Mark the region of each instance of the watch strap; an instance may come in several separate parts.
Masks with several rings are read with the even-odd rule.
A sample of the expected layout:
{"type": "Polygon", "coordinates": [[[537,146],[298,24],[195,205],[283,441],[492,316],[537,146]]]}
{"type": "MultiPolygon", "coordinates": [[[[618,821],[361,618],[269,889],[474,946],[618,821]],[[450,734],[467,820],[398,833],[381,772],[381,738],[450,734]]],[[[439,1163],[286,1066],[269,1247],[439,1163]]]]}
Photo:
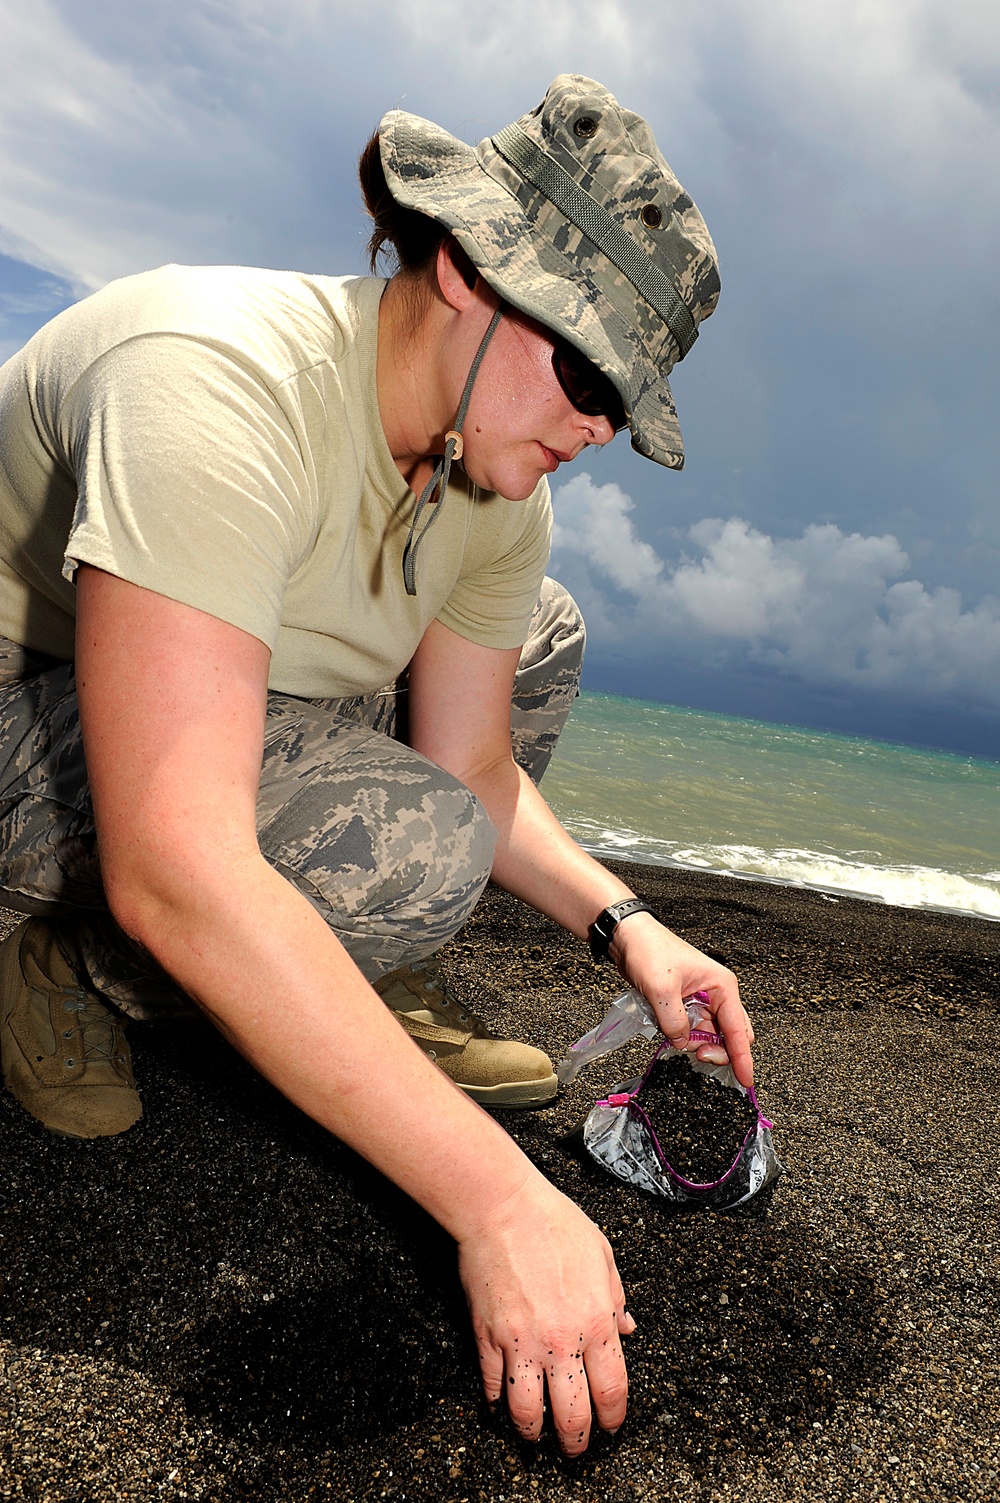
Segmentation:
{"type": "Polygon", "coordinates": [[[595,961],[601,961],[608,958],[610,943],[619,924],[626,918],[637,912],[653,912],[650,906],[643,898],[633,897],[605,907],[588,929],[589,948],[595,961]]]}

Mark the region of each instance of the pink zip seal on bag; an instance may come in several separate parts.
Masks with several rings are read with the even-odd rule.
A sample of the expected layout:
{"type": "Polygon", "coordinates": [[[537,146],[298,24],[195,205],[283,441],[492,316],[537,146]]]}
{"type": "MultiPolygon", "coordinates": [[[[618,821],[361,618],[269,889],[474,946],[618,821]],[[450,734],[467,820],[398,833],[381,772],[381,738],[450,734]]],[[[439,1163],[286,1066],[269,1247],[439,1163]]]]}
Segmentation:
{"type": "Polygon", "coordinates": [[[702,1061],[691,1052],[704,1044],[725,1048],[725,1037],[703,1026],[711,1018],[708,995],[700,992],[684,1000],[691,1026],[688,1044],[678,1052],[660,1032],[653,1010],[642,995],[633,990],[616,999],[602,1023],[573,1045],[557,1070],[561,1082],[568,1085],[585,1065],[636,1037],[659,1038],[658,1046],[642,1076],[624,1083],[595,1104],[585,1121],[567,1140],[567,1146],[582,1150],[596,1163],[618,1177],[681,1208],[731,1210],[746,1203],[777,1179],[782,1170],[771,1140],[772,1122],[762,1114],[753,1088],[742,1087],[729,1066],[702,1061]],[[693,1072],[713,1079],[719,1087],[743,1097],[752,1116],[741,1145],[728,1168],[717,1179],[695,1180],[679,1173],[667,1159],[650,1115],[640,1098],[648,1088],[659,1063],[666,1057],[685,1059],[693,1072]]]}

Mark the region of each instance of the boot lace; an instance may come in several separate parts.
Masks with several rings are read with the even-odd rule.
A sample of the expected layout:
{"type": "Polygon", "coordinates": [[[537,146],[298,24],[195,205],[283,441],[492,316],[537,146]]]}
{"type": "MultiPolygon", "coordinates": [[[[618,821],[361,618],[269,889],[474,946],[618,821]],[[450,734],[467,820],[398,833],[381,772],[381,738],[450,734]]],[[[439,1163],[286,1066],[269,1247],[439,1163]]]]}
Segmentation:
{"type": "MultiPolygon", "coordinates": [[[[75,1015],[81,1035],[84,1060],[89,1063],[102,1062],[113,1066],[124,1063],[124,1055],[120,1052],[119,1029],[117,1022],[106,1006],[93,994],[80,987],[60,987],[64,999],[63,1006],[66,1012],[75,1015]]],[[[74,1029],[66,1029],[63,1034],[64,1039],[71,1037],[74,1029]]]]}
{"type": "Polygon", "coordinates": [[[447,985],[441,976],[439,962],[434,955],[422,961],[412,964],[410,968],[413,974],[421,979],[423,990],[428,993],[433,1000],[436,1007],[456,1020],[460,1024],[466,1024],[475,1032],[488,1033],[487,1026],[479,1016],[467,1008],[458,1003],[448,990],[447,985]]]}

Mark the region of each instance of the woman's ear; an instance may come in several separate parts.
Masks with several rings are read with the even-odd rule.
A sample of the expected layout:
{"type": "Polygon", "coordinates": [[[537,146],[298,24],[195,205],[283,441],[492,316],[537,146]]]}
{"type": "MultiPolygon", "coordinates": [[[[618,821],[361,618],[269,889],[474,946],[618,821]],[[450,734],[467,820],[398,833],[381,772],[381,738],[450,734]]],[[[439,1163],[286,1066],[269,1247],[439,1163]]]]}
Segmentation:
{"type": "Polygon", "coordinates": [[[452,235],[447,234],[438,248],[436,259],[436,271],[439,290],[446,303],[457,311],[463,311],[472,301],[481,301],[490,291],[479,275],[470,259],[452,235]]]}

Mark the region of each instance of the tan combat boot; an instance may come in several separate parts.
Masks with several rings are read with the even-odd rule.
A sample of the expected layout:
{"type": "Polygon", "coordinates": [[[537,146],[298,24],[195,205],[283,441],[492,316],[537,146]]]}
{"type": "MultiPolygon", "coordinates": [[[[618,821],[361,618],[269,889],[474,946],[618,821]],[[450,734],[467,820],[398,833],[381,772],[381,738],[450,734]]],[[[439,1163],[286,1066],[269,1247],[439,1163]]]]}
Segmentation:
{"type": "Polygon", "coordinates": [[[84,984],[70,923],[57,927],[39,918],[25,920],[0,945],[0,1058],[4,1083],[24,1108],[53,1134],[85,1139],[116,1135],[134,1124],[142,1113],[120,1014],[84,984]]]}
{"type": "Polygon", "coordinates": [[[521,1042],[497,1039],[480,1019],[449,997],[433,960],[395,970],[376,981],[373,987],[395,1014],[406,1031],[454,1083],[485,1107],[528,1107],[546,1103],[556,1095],[558,1083],[549,1059],[541,1050],[521,1042]]]}

